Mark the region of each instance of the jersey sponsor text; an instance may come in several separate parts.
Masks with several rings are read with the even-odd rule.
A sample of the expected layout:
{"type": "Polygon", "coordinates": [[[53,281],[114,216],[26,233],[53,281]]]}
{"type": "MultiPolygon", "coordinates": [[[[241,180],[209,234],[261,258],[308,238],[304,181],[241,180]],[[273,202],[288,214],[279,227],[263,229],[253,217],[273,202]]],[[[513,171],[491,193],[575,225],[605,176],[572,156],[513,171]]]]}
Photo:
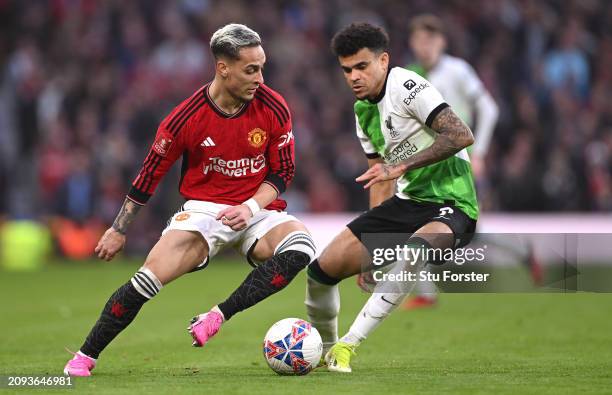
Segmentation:
{"type": "Polygon", "coordinates": [[[253,158],[243,158],[232,160],[225,160],[218,157],[213,157],[209,158],[210,162],[205,164],[203,168],[203,173],[208,175],[209,171],[214,171],[230,177],[242,177],[260,172],[266,166],[266,160],[264,154],[261,154],[253,158]]]}

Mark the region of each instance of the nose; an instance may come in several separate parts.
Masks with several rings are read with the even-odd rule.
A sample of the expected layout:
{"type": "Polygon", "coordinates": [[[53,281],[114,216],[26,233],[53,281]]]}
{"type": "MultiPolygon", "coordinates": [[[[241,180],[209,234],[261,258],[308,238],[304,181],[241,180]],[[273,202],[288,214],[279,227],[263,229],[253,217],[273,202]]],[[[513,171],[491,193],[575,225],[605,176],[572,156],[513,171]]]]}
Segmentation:
{"type": "Polygon", "coordinates": [[[358,71],[360,70],[352,69],[354,70],[351,70],[349,77],[352,82],[355,82],[360,79],[361,75],[362,74],[358,71]]]}
{"type": "Polygon", "coordinates": [[[259,71],[256,76],[256,77],[255,81],[260,85],[264,83],[264,79],[263,74],[261,71],[259,71]]]}

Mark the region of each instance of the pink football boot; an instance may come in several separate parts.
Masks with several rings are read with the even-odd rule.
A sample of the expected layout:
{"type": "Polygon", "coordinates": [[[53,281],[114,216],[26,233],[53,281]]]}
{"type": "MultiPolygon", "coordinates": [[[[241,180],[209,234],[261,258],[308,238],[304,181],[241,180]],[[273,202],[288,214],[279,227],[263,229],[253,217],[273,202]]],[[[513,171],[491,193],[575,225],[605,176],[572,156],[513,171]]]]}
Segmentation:
{"type": "Polygon", "coordinates": [[[201,347],[205,345],[208,340],[218,332],[223,322],[223,318],[221,314],[215,311],[210,311],[207,313],[198,315],[191,320],[191,325],[187,328],[193,339],[192,345],[196,347],[201,347]]]}
{"type": "Polygon", "coordinates": [[[91,376],[91,370],[95,369],[96,360],[79,352],[77,353],[73,353],[74,357],[70,360],[69,360],[64,369],[64,374],[71,376],[91,376]]]}

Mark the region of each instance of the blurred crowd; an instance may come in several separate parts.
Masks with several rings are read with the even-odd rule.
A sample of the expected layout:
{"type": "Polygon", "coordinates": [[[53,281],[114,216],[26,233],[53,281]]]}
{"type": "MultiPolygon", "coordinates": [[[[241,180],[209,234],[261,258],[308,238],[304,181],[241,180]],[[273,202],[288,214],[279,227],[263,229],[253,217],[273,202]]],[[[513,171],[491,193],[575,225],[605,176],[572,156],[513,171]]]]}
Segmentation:
{"type": "MultiPolygon", "coordinates": [[[[292,111],[296,139],[297,177],[286,195],[291,212],[359,211],[367,208],[367,196],[354,180],[367,165],[354,133],[353,98],[329,49],[329,40],[337,29],[353,21],[367,21],[384,26],[391,36],[392,65],[406,65],[414,60],[408,48],[408,20],[423,11],[441,16],[448,33],[449,53],[469,60],[500,106],[500,117],[486,161],[486,172],[477,182],[484,211],[600,211],[612,209],[612,2],[605,0],[459,0],[438,1],[266,0],[231,1],[211,0],[61,0],[31,1],[0,0],[0,214],[8,218],[55,216],[80,224],[94,222],[102,227],[111,223],[149,148],[160,120],[176,105],[213,77],[213,61],[207,45],[213,31],[229,22],[245,23],[261,34],[268,60],[264,74],[267,84],[284,95],[292,111]]],[[[129,242],[136,251],[148,243],[147,233],[156,238],[167,217],[181,204],[177,189],[179,163],[163,182],[134,226],[141,236],[129,242]]]]}

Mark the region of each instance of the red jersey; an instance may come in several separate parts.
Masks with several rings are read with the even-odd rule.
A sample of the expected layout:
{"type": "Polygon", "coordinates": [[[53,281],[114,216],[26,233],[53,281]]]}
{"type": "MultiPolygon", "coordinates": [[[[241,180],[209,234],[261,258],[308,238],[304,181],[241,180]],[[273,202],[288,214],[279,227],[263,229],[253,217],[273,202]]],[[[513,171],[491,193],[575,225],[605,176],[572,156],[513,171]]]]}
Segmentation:
{"type": "MultiPolygon", "coordinates": [[[[138,175],[132,185],[127,198],[143,206],[152,195],[159,182],[174,162],[182,156],[182,165],[179,191],[184,198],[233,205],[240,204],[253,196],[263,182],[270,184],[281,194],[292,181],[294,174],[294,142],[290,112],[283,98],[276,92],[264,85],[260,85],[251,101],[246,103],[236,114],[227,114],[215,105],[208,94],[209,83],[197,91],[173,110],[160,124],[153,144],[138,175]]],[[[285,210],[286,202],[278,198],[265,208],[275,210],[285,210]]]]}

